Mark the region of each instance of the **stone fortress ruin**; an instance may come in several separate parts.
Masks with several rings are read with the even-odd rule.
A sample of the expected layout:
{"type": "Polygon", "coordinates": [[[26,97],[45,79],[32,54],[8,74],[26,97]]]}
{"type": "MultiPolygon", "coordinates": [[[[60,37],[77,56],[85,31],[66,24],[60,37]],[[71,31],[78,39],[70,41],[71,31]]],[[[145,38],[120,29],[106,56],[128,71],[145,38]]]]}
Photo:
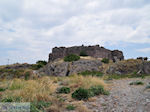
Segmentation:
{"type": "Polygon", "coordinates": [[[94,58],[106,58],[112,60],[113,60],[113,62],[124,60],[123,52],[118,50],[114,50],[112,51],[103,47],[98,45],[92,46],[86,46],[82,45],[82,46],[64,47],[56,47],[52,49],[52,53],[49,54],[49,62],[53,61],[60,58],[64,58],[66,56],[70,54],[73,54],[80,55],[81,52],[85,52],[88,56],[90,56],[94,58]]]}

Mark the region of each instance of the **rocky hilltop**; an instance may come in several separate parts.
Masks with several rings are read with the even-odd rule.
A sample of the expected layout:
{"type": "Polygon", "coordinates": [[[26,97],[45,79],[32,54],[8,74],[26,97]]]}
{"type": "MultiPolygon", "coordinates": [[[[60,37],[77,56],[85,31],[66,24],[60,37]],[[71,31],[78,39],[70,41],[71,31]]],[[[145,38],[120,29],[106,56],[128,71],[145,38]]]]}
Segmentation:
{"type": "Polygon", "coordinates": [[[87,54],[89,56],[96,58],[107,58],[114,61],[115,62],[119,60],[123,60],[124,59],[123,52],[118,50],[114,50],[112,51],[105,48],[101,46],[101,48],[99,45],[91,46],[87,46],[81,45],[83,46],[79,46],[67,47],[68,48],[64,47],[56,47],[52,49],[52,53],[49,54],[49,62],[52,61],[57,60],[55,59],[63,58],[68,55],[71,54],[81,55],[79,54],[82,52],[83,52],[87,54]]]}

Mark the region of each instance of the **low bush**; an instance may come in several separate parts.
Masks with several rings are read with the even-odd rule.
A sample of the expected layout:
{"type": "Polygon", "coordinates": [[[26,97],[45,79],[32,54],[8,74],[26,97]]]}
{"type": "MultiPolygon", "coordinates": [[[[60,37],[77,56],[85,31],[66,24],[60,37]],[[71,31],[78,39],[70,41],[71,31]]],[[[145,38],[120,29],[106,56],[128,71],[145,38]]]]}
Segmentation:
{"type": "Polygon", "coordinates": [[[58,89],[58,93],[63,93],[67,94],[70,93],[70,88],[68,87],[62,87],[58,89]]]}
{"type": "Polygon", "coordinates": [[[31,73],[28,71],[25,73],[25,80],[29,80],[30,76],[31,73]]]}
{"type": "Polygon", "coordinates": [[[38,102],[36,101],[34,102],[32,102],[31,105],[30,110],[31,108],[31,112],[40,112],[45,110],[45,108],[49,107],[52,103],[51,102],[39,101],[38,102]]]}
{"type": "Polygon", "coordinates": [[[73,105],[67,105],[66,109],[69,110],[75,110],[76,107],[73,105]]]}
{"type": "Polygon", "coordinates": [[[94,71],[85,71],[80,73],[78,73],[84,76],[89,76],[89,75],[93,76],[102,77],[103,75],[103,73],[102,72],[94,71]]]}
{"type": "Polygon", "coordinates": [[[131,82],[130,85],[143,85],[144,83],[140,81],[134,81],[136,82],[131,82]]]}
{"type": "Polygon", "coordinates": [[[64,61],[66,62],[70,62],[79,60],[80,58],[81,57],[74,54],[70,54],[70,55],[64,57],[64,61]]]}
{"type": "Polygon", "coordinates": [[[150,84],[146,86],[146,89],[150,89],[150,84]]]}
{"type": "Polygon", "coordinates": [[[80,56],[88,56],[86,52],[85,51],[81,51],[80,54],[80,56]]]}
{"type": "Polygon", "coordinates": [[[88,89],[80,88],[78,89],[72,93],[72,98],[79,100],[86,100],[92,95],[89,94],[89,90],[88,89]]]}
{"type": "Polygon", "coordinates": [[[19,97],[6,97],[2,99],[1,102],[21,102],[21,99],[23,98],[19,97]]]}
{"type": "Polygon", "coordinates": [[[105,95],[109,95],[109,92],[105,90],[103,86],[99,85],[95,86],[92,86],[88,89],[80,88],[78,89],[72,94],[72,98],[79,100],[86,100],[91,97],[102,94],[105,95]]]}
{"type": "Polygon", "coordinates": [[[97,86],[93,86],[88,90],[92,92],[94,96],[101,94],[108,95],[109,93],[109,92],[105,90],[103,86],[99,85],[97,86]]]}
{"type": "Polygon", "coordinates": [[[0,92],[2,92],[6,90],[5,88],[1,88],[0,86],[0,92]]]}
{"type": "Polygon", "coordinates": [[[45,61],[39,60],[41,61],[37,61],[36,64],[32,64],[32,65],[31,69],[36,70],[40,69],[41,68],[47,64],[47,62],[45,61]]]}
{"type": "Polygon", "coordinates": [[[109,59],[105,58],[104,58],[100,61],[107,64],[109,63],[109,59]]]}

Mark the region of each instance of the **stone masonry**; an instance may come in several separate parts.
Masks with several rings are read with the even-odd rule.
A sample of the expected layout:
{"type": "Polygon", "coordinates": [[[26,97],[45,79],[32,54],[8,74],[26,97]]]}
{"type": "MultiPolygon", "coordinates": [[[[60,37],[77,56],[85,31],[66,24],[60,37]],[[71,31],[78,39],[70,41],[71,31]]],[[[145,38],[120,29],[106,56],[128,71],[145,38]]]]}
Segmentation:
{"type": "Polygon", "coordinates": [[[121,60],[123,60],[124,59],[123,52],[118,50],[113,50],[113,51],[103,48],[105,47],[100,47],[99,45],[91,46],[87,46],[81,45],[83,46],[79,46],[67,47],[68,48],[64,47],[56,47],[52,49],[52,53],[49,54],[49,62],[54,61],[56,59],[63,58],[68,55],[71,54],[81,55],[80,54],[80,52],[84,52],[89,56],[96,58],[107,58],[114,61],[115,62],[121,60]]]}

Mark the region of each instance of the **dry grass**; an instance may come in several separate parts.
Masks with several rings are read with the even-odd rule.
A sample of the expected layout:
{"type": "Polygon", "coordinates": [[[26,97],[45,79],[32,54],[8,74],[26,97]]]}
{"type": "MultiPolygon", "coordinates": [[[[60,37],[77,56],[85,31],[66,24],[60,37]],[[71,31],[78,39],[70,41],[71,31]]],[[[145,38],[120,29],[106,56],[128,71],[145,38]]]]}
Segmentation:
{"type": "Polygon", "coordinates": [[[99,77],[86,76],[76,75],[72,75],[74,76],[64,77],[55,77],[49,76],[51,77],[46,76],[39,78],[38,78],[35,80],[13,79],[12,81],[8,80],[3,80],[3,82],[0,82],[0,87],[7,88],[4,92],[0,92],[1,96],[1,99],[12,97],[15,98],[21,98],[21,102],[30,102],[39,101],[52,102],[52,105],[46,109],[49,112],[62,112],[66,110],[66,106],[69,104],[72,104],[76,106],[75,112],[90,112],[90,110],[84,105],[84,101],[77,101],[73,99],[72,100],[71,94],[74,90],[80,87],[87,88],[87,89],[91,87],[91,86],[100,85],[104,86],[104,88],[107,88],[107,86],[102,79],[98,78],[99,77]],[[59,86],[67,86],[71,88],[71,93],[69,94],[58,94],[57,95],[56,90],[59,86]],[[62,100],[65,99],[64,101],[62,100]]]}
{"type": "Polygon", "coordinates": [[[73,75],[69,77],[65,77],[62,82],[63,85],[68,86],[73,89],[80,87],[82,87],[86,89],[90,88],[92,86],[101,85],[105,87],[103,88],[107,88],[107,86],[103,80],[97,77],[87,76],[77,75],[73,75]]]}
{"type": "Polygon", "coordinates": [[[31,101],[38,100],[36,101],[43,100],[47,100],[51,99],[50,95],[54,93],[56,91],[57,85],[58,84],[55,84],[52,80],[51,81],[49,77],[43,77],[37,80],[27,80],[15,79],[10,82],[8,88],[3,95],[3,97],[10,97],[8,96],[15,97],[21,97],[23,101],[31,101]]]}

